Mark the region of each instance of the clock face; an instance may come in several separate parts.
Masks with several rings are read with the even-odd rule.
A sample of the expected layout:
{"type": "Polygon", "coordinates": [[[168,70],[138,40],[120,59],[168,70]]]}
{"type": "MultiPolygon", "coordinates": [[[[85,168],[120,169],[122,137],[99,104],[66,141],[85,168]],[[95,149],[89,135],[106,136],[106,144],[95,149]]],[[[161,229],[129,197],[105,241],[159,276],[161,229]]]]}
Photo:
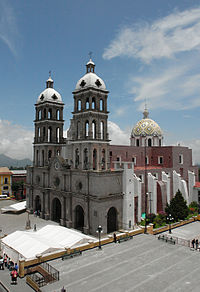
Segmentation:
{"type": "Polygon", "coordinates": [[[57,171],[59,168],[59,163],[57,162],[55,162],[54,166],[57,171]]]}

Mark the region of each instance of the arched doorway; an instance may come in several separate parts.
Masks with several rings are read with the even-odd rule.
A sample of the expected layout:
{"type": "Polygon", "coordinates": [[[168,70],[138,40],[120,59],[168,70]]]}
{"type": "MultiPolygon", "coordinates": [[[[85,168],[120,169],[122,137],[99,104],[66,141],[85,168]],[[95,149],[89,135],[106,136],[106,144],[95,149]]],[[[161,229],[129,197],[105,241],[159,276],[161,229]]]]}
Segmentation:
{"type": "Polygon", "coordinates": [[[59,199],[55,198],[54,198],[52,202],[52,219],[53,221],[58,222],[60,223],[61,215],[61,204],[59,199]]]}
{"type": "Polygon", "coordinates": [[[38,215],[41,211],[41,201],[40,196],[37,195],[35,199],[35,211],[37,211],[38,215]]]}
{"type": "Polygon", "coordinates": [[[111,207],[108,212],[107,215],[107,233],[110,233],[116,231],[118,229],[117,218],[117,210],[113,207],[111,207]]]}
{"type": "Polygon", "coordinates": [[[79,230],[83,231],[84,223],[84,212],[83,208],[79,205],[77,207],[76,205],[75,212],[75,228],[79,230]]]}

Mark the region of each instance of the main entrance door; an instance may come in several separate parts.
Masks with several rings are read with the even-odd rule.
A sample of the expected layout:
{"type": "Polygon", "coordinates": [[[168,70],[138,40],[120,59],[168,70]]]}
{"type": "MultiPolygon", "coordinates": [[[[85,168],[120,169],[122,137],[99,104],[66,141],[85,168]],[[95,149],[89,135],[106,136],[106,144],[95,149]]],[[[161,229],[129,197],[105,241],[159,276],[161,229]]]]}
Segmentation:
{"type": "Polygon", "coordinates": [[[84,223],[84,213],[83,209],[79,204],[77,207],[76,205],[75,212],[75,228],[79,230],[83,231],[84,223]]]}
{"type": "Polygon", "coordinates": [[[38,215],[41,211],[41,201],[40,196],[36,196],[35,201],[35,211],[37,211],[38,215]]]}
{"type": "Polygon", "coordinates": [[[59,199],[55,198],[54,198],[52,202],[52,219],[53,221],[58,222],[60,223],[61,215],[61,204],[59,199]]]}
{"type": "Polygon", "coordinates": [[[118,229],[117,218],[117,212],[115,208],[113,207],[111,207],[108,212],[107,215],[107,233],[110,233],[116,231],[118,229]]]}

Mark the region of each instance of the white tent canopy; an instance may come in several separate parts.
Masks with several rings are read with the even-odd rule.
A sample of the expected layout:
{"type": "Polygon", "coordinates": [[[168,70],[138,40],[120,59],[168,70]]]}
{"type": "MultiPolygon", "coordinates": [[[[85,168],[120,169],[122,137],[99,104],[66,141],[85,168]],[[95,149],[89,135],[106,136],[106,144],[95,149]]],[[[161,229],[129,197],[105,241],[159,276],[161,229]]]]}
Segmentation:
{"type": "Polygon", "coordinates": [[[25,201],[18,203],[14,204],[1,208],[1,213],[10,212],[15,212],[13,213],[19,212],[25,210],[26,210],[26,201],[25,201]]]}
{"type": "Polygon", "coordinates": [[[48,225],[37,231],[16,231],[2,239],[2,247],[3,253],[5,253],[10,257],[13,262],[18,262],[20,258],[30,259],[35,257],[39,254],[43,255],[49,253],[62,250],[65,250],[65,248],[71,248],[88,242],[89,241],[95,241],[95,238],[85,235],[77,231],[63,227],[54,225],[48,225]]]}

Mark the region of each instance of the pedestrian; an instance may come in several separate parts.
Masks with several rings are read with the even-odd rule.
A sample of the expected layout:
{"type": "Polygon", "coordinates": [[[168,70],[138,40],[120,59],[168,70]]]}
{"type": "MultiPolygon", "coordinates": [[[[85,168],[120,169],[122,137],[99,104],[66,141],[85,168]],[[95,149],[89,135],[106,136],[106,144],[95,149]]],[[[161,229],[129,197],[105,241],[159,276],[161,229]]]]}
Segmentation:
{"type": "Polygon", "coordinates": [[[18,271],[18,267],[19,268],[17,263],[16,262],[14,267],[16,271],[18,271]]]}
{"type": "Polygon", "coordinates": [[[3,257],[0,257],[0,271],[1,269],[4,270],[4,262],[3,257]]]}
{"type": "Polygon", "coordinates": [[[117,243],[117,238],[116,233],[113,234],[114,242],[117,243]]]}
{"type": "Polygon", "coordinates": [[[63,285],[63,289],[62,287],[61,292],[66,292],[66,290],[63,285]]]}
{"type": "Polygon", "coordinates": [[[192,248],[194,248],[195,240],[194,238],[192,241],[192,248]]]}
{"type": "Polygon", "coordinates": [[[7,260],[7,267],[9,270],[10,266],[10,257],[8,257],[7,260]]]}
{"type": "Polygon", "coordinates": [[[196,251],[198,248],[198,243],[199,243],[197,238],[195,242],[196,246],[196,251]]]}
{"type": "Polygon", "coordinates": [[[4,263],[4,266],[7,267],[7,258],[8,258],[6,254],[4,254],[4,261],[3,259],[4,263]]]}
{"type": "Polygon", "coordinates": [[[12,269],[10,276],[11,274],[11,284],[17,284],[17,278],[18,274],[16,270],[13,268],[13,271],[12,269]]]}

